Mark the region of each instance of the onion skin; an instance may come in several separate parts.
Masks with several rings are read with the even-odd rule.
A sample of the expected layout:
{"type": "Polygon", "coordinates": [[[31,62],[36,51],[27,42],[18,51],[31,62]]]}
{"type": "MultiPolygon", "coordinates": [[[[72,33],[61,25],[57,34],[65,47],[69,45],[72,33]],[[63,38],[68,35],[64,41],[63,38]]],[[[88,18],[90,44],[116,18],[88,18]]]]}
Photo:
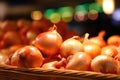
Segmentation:
{"type": "Polygon", "coordinates": [[[102,47],[106,46],[106,41],[104,39],[105,34],[106,34],[104,30],[103,30],[99,32],[98,35],[99,36],[92,37],[89,39],[90,41],[98,45],[102,48],[102,47]]]}
{"type": "Polygon", "coordinates": [[[104,46],[101,50],[101,54],[104,55],[110,56],[114,58],[118,53],[117,48],[113,46],[107,45],[109,46],[104,46]]]}
{"type": "Polygon", "coordinates": [[[92,60],[91,65],[91,70],[96,72],[109,73],[116,74],[117,73],[118,65],[114,58],[113,58],[109,56],[104,55],[100,55],[96,57],[92,60]]]}
{"type": "Polygon", "coordinates": [[[34,45],[42,52],[45,57],[51,57],[58,54],[59,49],[63,41],[62,36],[55,30],[58,28],[54,25],[55,26],[51,27],[49,31],[41,33],[37,36],[33,43],[33,45],[34,45]]]}
{"type": "Polygon", "coordinates": [[[12,61],[10,61],[12,66],[22,67],[31,68],[40,68],[42,66],[44,59],[41,53],[36,47],[32,46],[25,46],[21,48],[16,51],[15,52],[12,56],[10,60],[12,61]]]}
{"type": "Polygon", "coordinates": [[[6,32],[9,31],[17,31],[18,27],[17,29],[17,23],[14,21],[8,20],[6,20],[2,22],[0,27],[2,31],[6,32]]]}
{"type": "Polygon", "coordinates": [[[6,65],[6,62],[9,57],[9,50],[7,49],[1,49],[0,52],[0,64],[5,65],[6,65]]]}
{"type": "Polygon", "coordinates": [[[91,56],[91,58],[93,58],[100,54],[101,49],[100,45],[97,44],[93,42],[89,39],[88,40],[89,34],[90,33],[86,33],[84,38],[83,41],[83,46],[84,52],[85,52],[91,56]]]}
{"type": "Polygon", "coordinates": [[[74,53],[83,51],[83,46],[81,42],[79,41],[80,37],[78,36],[73,36],[73,37],[68,39],[63,42],[60,48],[60,52],[63,57],[68,57],[69,55],[73,55],[74,53]]]}
{"type": "Polygon", "coordinates": [[[90,55],[92,59],[100,54],[101,49],[100,46],[91,42],[90,43],[84,44],[84,52],[85,52],[90,55]]]}
{"type": "Polygon", "coordinates": [[[74,54],[69,60],[66,66],[66,69],[68,69],[72,70],[70,69],[75,70],[81,70],[85,71],[86,70],[90,70],[90,68],[91,60],[92,60],[90,56],[87,54],[83,52],[78,52],[74,54]]]}
{"type": "Polygon", "coordinates": [[[58,61],[54,61],[50,62],[43,64],[41,68],[46,69],[57,69],[55,65],[56,63],[57,65],[58,61]]]}
{"type": "Polygon", "coordinates": [[[109,45],[111,45],[120,46],[120,35],[113,35],[109,37],[108,36],[107,43],[109,45]]]}
{"type": "Polygon", "coordinates": [[[5,42],[5,46],[10,45],[10,46],[16,44],[21,44],[22,42],[20,38],[18,33],[15,31],[8,31],[4,34],[3,41],[5,42]]]}
{"type": "Polygon", "coordinates": [[[48,69],[64,69],[64,68],[66,64],[66,60],[67,59],[63,58],[59,61],[55,60],[50,62],[44,63],[41,68],[48,69]]]}

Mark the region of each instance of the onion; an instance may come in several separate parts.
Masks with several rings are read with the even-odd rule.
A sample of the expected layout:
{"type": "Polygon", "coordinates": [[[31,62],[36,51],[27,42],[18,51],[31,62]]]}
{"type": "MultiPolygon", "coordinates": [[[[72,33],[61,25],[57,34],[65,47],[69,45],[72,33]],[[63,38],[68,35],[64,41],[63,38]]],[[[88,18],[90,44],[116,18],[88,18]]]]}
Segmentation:
{"type": "Polygon", "coordinates": [[[6,62],[9,56],[9,52],[8,49],[1,49],[0,52],[0,64],[5,65],[6,65],[6,62]]]}
{"type": "Polygon", "coordinates": [[[22,43],[21,38],[20,38],[18,33],[15,31],[7,31],[4,35],[4,36],[2,40],[4,43],[4,48],[9,47],[12,45],[17,44],[21,44],[22,43]]]}
{"type": "Polygon", "coordinates": [[[19,29],[22,29],[24,27],[30,27],[31,26],[31,22],[28,20],[24,19],[20,19],[17,21],[17,25],[19,29]]]}
{"type": "Polygon", "coordinates": [[[63,58],[59,61],[55,60],[55,61],[48,62],[43,64],[41,68],[48,69],[64,69],[64,67],[66,64],[66,60],[67,59],[63,58]]]}
{"type": "Polygon", "coordinates": [[[112,56],[110,57],[115,57],[118,53],[117,48],[114,46],[108,46],[110,45],[103,47],[101,50],[101,54],[103,55],[112,56]]]}
{"type": "Polygon", "coordinates": [[[51,62],[50,62],[43,64],[41,68],[46,69],[57,69],[55,65],[59,62],[57,61],[53,61],[51,62]]]}
{"type": "Polygon", "coordinates": [[[80,41],[79,42],[80,38],[79,36],[73,36],[73,37],[68,39],[63,42],[60,48],[60,52],[63,57],[68,57],[69,55],[73,55],[74,53],[83,51],[83,46],[81,42],[80,41]]]}
{"type": "Polygon", "coordinates": [[[100,47],[104,47],[106,44],[105,40],[104,39],[105,33],[104,29],[102,32],[101,30],[98,34],[98,36],[92,37],[91,36],[90,41],[100,46],[100,47]]]}
{"type": "Polygon", "coordinates": [[[89,43],[89,44],[84,45],[84,52],[85,52],[91,56],[91,58],[93,58],[100,54],[101,49],[100,48],[99,46],[93,43],[89,43]]]}
{"type": "Polygon", "coordinates": [[[116,48],[118,53],[114,58],[116,60],[120,61],[120,46],[116,48]]]}
{"type": "Polygon", "coordinates": [[[15,31],[19,28],[17,26],[16,28],[17,24],[16,21],[8,20],[6,20],[2,22],[0,26],[1,30],[6,32],[9,31],[15,31]]]}
{"type": "Polygon", "coordinates": [[[84,52],[76,52],[69,60],[66,66],[66,69],[77,70],[89,70],[90,68],[91,60],[92,60],[90,56],[84,52]]]}
{"type": "Polygon", "coordinates": [[[106,73],[115,73],[113,74],[117,73],[118,65],[116,60],[115,62],[115,59],[110,56],[104,55],[100,55],[96,57],[92,60],[91,65],[91,67],[92,71],[106,73]]]}
{"type": "Polygon", "coordinates": [[[117,48],[118,54],[113,58],[117,61],[118,65],[118,68],[117,73],[120,74],[120,46],[118,47],[117,48]]]}
{"type": "Polygon", "coordinates": [[[49,31],[41,33],[36,37],[33,43],[33,45],[35,45],[39,50],[40,48],[40,50],[43,54],[45,57],[51,57],[57,54],[58,54],[59,49],[63,41],[62,37],[57,31],[56,32],[57,28],[54,24],[54,26],[49,28],[49,31]]]}
{"type": "Polygon", "coordinates": [[[13,55],[11,56],[10,61],[11,65],[14,66],[18,67],[33,68],[38,68],[42,66],[44,59],[44,58],[41,53],[36,47],[29,45],[27,46],[25,46],[15,51],[13,55]]]}
{"type": "Polygon", "coordinates": [[[95,43],[88,39],[89,35],[90,34],[86,33],[84,38],[83,45],[84,52],[85,52],[91,56],[91,58],[93,58],[100,54],[101,49],[99,45],[95,43]]]}
{"type": "Polygon", "coordinates": [[[109,37],[108,36],[107,43],[109,45],[111,45],[120,46],[120,35],[113,35],[109,37]]]}

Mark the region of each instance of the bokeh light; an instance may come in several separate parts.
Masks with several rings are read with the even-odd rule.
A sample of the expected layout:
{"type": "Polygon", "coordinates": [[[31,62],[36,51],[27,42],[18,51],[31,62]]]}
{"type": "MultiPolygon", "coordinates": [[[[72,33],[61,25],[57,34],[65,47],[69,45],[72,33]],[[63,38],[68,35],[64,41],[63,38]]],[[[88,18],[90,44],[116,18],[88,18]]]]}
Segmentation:
{"type": "Polygon", "coordinates": [[[63,21],[66,22],[71,22],[73,17],[73,14],[71,12],[68,11],[64,12],[61,16],[63,21]]]}
{"type": "Polygon", "coordinates": [[[88,19],[87,16],[87,11],[77,11],[76,13],[75,11],[74,18],[77,22],[86,21],[88,19]]]}
{"type": "Polygon", "coordinates": [[[59,14],[61,15],[62,21],[67,22],[68,22],[72,21],[74,10],[72,7],[66,6],[67,7],[62,7],[58,9],[59,14]]]}
{"type": "Polygon", "coordinates": [[[44,15],[46,19],[50,19],[50,17],[54,12],[55,14],[55,9],[47,9],[44,13],[44,15]]]}
{"type": "Polygon", "coordinates": [[[104,13],[108,14],[109,15],[113,13],[115,8],[115,5],[114,0],[103,0],[103,9],[104,13]]]}
{"type": "Polygon", "coordinates": [[[84,4],[80,5],[77,5],[75,8],[76,13],[78,11],[88,11],[89,9],[88,8],[89,4],[84,4]]]}
{"type": "Polygon", "coordinates": [[[103,2],[103,0],[95,0],[95,2],[102,6],[103,2]]]}
{"type": "Polygon", "coordinates": [[[43,16],[41,11],[32,11],[31,14],[31,18],[34,20],[40,20],[43,16]]]}
{"type": "Polygon", "coordinates": [[[88,4],[82,4],[84,5],[79,5],[75,7],[75,11],[74,18],[77,22],[85,21],[89,18],[87,18],[88,8],[88,4]]]}
{"type": "Polygon", "coordinates": [[[119,24],[120,26],[120,8],[118,8],[113,12],[112,16],[112,20],[111,23],[116,26],[119,27],[120,27],[119,24]]]}
{"type": "Polygon", "coordinates": [[[92,10],[96,10],[96,11],[101,13],[102,11],[102,6],[99,4],[95,2],[96,3],[91,3],[89,6],[89,11],[92,10]]]}
{"type": "Polygon", "coordinates": [[[91,20],[96,20],[97,19],[99,15],[98,16],[98,11],[94,10],[90,10],[88,14],[88,18],[91,20]]]}
{"type": "Polygon", "coordinates": [[[53,23],[57,23],[61,21],[61,17],[59,13],[55,12],[56,13],[51,14],[50,19],[51,22],[53,23]]]}
{"type": "Polygon", "coordinates": [[[119,8],[115,10],[112,15],[113,20],[118,21],[120,21],[120,8],[119,8]]]}

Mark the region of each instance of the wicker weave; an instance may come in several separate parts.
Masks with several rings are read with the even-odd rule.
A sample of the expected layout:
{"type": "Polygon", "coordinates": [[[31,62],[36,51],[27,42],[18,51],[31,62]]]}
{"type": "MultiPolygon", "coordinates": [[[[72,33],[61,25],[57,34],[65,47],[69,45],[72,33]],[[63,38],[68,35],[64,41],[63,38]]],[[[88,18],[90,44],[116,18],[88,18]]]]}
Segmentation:
{"type": "Polygon", "coordinates": [[[67,70],[55,70],[47,69],[43,69],[39,68],[41,69],[26,68],[19,68],[8,66],[6,66],[0,65],[0,80],[120,80],[120,75],[110,74],[97,73],[95,72],[83,71],[67,70]]]}

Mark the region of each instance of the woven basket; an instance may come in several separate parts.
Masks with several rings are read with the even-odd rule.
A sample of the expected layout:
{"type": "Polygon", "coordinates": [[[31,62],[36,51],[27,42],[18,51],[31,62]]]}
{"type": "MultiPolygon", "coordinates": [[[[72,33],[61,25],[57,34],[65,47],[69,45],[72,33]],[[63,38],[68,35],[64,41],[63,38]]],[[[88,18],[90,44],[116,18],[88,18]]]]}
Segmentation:
{"type": "Polygon", "coordinates": [[[41,69],[26,68],[18,68],[11,66],[6,66],[0,65],[0,80],[120,80],[120,75],[110,74],[97,73],[95,72],[83,71],[67,70],[55,70],[47,69],[43,69],[39,68],[41,69]]]}

